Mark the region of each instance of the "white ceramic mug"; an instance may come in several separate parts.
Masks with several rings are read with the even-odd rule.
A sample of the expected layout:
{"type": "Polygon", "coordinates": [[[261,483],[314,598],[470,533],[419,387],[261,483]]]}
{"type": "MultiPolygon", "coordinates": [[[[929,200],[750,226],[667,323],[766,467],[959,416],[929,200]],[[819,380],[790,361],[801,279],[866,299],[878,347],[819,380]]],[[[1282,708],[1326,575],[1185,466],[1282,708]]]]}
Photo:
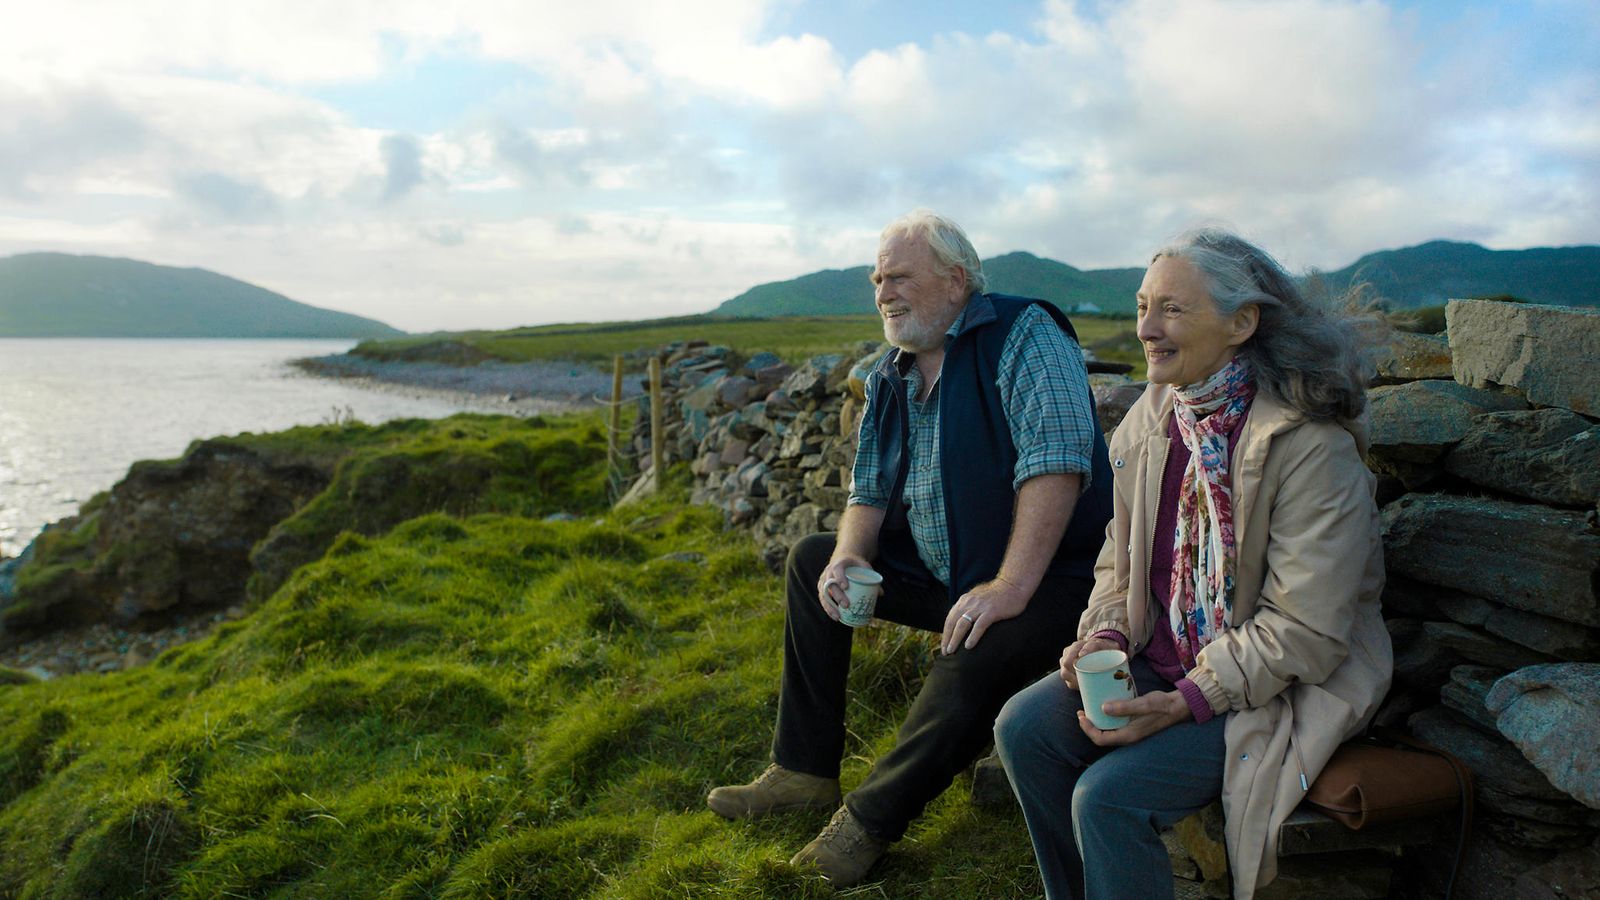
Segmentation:
{"type": "Polygon", "coordinates": [[[1109,715],[1102,710],[1102,705],[1109,701],[1132,700],[1138,695],[1130,669],[1128,656],[1123,650],[1107,649],[1080,656],[1074,663],[1084,708],[1091,722],[1101,730],[1113,730],[1128,724],[1129,717],[1109,715]]]}
{"type": "Polygon", "coordinates": [[[877,598],[882,592],[882,575],[874,570],[863,567],[849,567],[845,569],[846,582],[842,585],[850,606],[839,608],[841,622],[852,627],[860,627],[865,625],[872,619],[877,598]]]}

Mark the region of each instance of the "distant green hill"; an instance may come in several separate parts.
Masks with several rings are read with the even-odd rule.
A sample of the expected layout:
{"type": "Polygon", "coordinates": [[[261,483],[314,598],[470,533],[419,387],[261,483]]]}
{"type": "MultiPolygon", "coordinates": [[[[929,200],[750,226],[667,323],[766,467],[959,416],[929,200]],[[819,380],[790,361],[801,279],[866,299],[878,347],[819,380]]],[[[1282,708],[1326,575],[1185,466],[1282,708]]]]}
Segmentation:
{"type": "Polygon", "coordinates": [[[1341,290],[1356,278],[1364,281],[1399,308],[1440,305],[1449,299],[1511,294],[1537,303],[1576,306],[1600,306],[1600,245],[1496,251],[1471,243],[1435,241],[1416,246],[1367,254],[1348,267],[1325,274],[1330,286],[1341,290]]]}
{"type": "Polygon", "coordinates": [[[302,304],[277,293],[203,269],[166,267],[129,259],[32,252],[0,259],[0,337],[83,337],[358,338],[391,337],[405,333],[379,321],[302,304]]]}
{"type": "MultiPolygon", "coordinates": [[[[1024,252],[1014,252],[983,261],[983,268],[991,291],[1048,299],[1069,311],[1079,304],[1090,303],[1106,312],[1131,312],[1143,269],[1133,268],[1083,271],[1063,263],[1024,252]]],[[[860,314],[873,312],[873,291],[868,279],[872,266],[861,266],[840,270],[825,270],[785,281],[762,284],[720,305],[712,315],[741,317],[860,314]]]]}
{"type": "MultiPolygon", "coordinates": [[[[1330,287],[1342,290],[1355,279],[1365,280],[1398,308],[1440,305],[1447,299],[1510,294],[1540,303],[1580,306],[1600,306],[1600,246],[1493,251],[1472,243],[1436,241],[1417,246],[1368,254],[1346,268],[1323,274],[1330,287]]],[[[1068,311],[1087,302],[1107,313],[1132,313],[1143,268],[1085,270],[1025,252],[1013,252],[982,263],[992,291],[1049,299],[1068,311]]],[[[871,313],[873,309],[868,265],[849,269],[821,271],[789,280],[760,285],[721,304],[712,314],[739,317],[804,316],[871,313]]]]}

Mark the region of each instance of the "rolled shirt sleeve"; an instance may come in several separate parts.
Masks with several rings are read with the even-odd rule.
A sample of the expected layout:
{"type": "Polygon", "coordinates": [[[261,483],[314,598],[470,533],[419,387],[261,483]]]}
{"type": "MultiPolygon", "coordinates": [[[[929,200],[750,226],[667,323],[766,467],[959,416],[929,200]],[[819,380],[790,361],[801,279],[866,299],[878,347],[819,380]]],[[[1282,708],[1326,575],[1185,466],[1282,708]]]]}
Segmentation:
{"type": "Polygon", "coordinates": [[[1005,342],[998,365],[999,388],[1017,454],[1013,483],[1014,491],[1030,478],[1046,474],[1081,474],[1083,490],[1090,485],[1095,429],[1099,428],[1080,347],[1062,331],[1051,316],[1038,306],[1031,306],[1018,317],[1005,342]]]}
{"type": "Polygon", "coordinates": [[[889,502],[888,493],[892,486],[882,484],[882,472],[878,449],[878,436],[876,430],[876,403],[881,402],[875,395],[874,389],[878,379],[868,379],[865,404],[860,420],[855,460],[852,467],[851,481],[847,505],[865,505],[886,510],[889,502]]]}

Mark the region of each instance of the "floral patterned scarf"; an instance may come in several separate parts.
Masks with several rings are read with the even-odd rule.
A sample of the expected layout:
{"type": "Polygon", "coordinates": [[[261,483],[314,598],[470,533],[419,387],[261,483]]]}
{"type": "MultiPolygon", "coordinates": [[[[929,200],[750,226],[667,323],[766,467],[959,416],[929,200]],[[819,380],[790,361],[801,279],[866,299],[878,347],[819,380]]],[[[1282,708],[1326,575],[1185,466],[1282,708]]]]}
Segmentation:
{"type": "Polygon", "coordinates": [[[1174,543],[1169,621],[1175,636],[1179,659],[1186,672],[1194,666],[1198,652],[1227,628],[1231,614],[1236,560],[1228,435],[1247,412],[1257,390],[1249,362],[1238,356],[1206,380],[1175,389],[1174,415],[1183,440],[1191,455],[1181,481],[1174,543]]]}

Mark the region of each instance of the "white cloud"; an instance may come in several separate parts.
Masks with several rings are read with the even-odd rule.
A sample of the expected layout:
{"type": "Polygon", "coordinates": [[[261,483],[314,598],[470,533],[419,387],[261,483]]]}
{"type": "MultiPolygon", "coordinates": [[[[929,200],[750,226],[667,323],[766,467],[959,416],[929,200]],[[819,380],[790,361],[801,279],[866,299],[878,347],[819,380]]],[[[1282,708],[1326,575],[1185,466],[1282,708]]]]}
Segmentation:
{"type": "MultiPolygon", "coordinates": [[[[1298,264],[1341,265],[1370,250],[1446,236],[1504,246],[1600,239],[1600,127],[1592,113],[1600,62],[1547,60],[1522,83],[1479,65],[1482,46],[1501,54],[1520,36],[1502,19],[1467,16],[1443,37],[1376,0],[1133,0],[1123,4],[1043,0],[1028,18],[1032,32],[929,35],[844,56],[841,36],[774,27],[779,0],[687,0],[683,3],[364,0],[337,3],[171,0],[111,4],[68,1],[34,8],[1,33],[0,253],[51,246],[213,268],[318,302],[420,328],[506,325],[565,317],[620,318],[703,310],[759,281],[869,261],[879,225],[913,206],[932,205],[963,221],[985,254],[1025,248],[1082,266],[1135,265],[1161,239],[1200,220],[1228,220],[1298,264]],[[408,89],[407,77],[454,62],[521,73],[486,94],[465,94],[459,117],[423,129],[372,120],[342,98],[353,92],[408,89]]],[[[1546,14],[1600,42],[1600,19],[1578,4],[1546,14]]]]}

